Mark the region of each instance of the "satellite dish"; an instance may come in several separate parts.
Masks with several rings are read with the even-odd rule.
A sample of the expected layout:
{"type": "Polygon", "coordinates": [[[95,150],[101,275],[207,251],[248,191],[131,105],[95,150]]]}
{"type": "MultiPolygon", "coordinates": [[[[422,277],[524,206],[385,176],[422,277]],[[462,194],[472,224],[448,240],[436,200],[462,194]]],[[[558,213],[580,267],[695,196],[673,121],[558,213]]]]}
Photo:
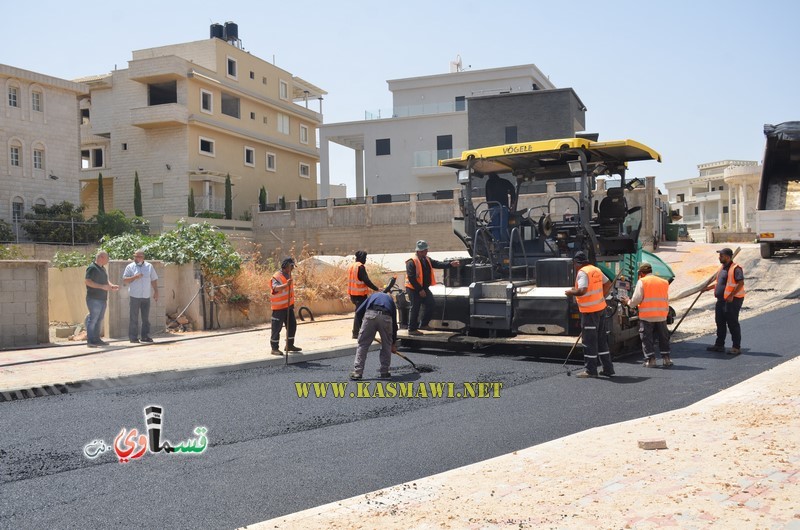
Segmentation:
{"type": "Polygon", "coordinates": [[[455,61],[451,61],[450,64],[450,69],[451,73],[459,72],[463,71],[463,65],[462,60],[460,54],[457,56],[455,61]]]}

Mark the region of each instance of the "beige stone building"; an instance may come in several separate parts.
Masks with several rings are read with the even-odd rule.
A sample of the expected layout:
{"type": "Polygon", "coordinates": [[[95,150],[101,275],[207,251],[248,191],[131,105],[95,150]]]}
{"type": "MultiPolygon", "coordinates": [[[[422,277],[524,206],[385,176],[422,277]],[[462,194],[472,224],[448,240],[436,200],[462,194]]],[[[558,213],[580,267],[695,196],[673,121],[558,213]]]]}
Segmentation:
{"type": "Polygon", "coordinates": [[[237,36],[223,40],[222,31],[215,37],[199,41],[134,51],[126,69],[79,80],[89,85],[91,94],[80,102],[83,121],[81,128],[81,201],[89,206],[89,215],[97,206],[97,178],[102,174],[106,210],[117,209],[133,216],[134,176],[138,173],[142,192],[143,214],[159,230],[162,215],[187,215],[188,194],[193,190],[196,211],[224,212],[225,176],[231,176],[234,220],[248,214],[257,201],[260,187],[266,187],[269,202],[316,198],[318,151],[315,134],[323,116],[308,104],[321,106],[324,91],[242,49],[237,36]]]}
{"type": "Polygon", "coordinates": [[[4,94],[0,103],[0,179],[0,218],[12,224],[21,219],[35,204],[50,205],[64,201],[79,204],[80,192],[79,183],[80,171],[78,129],[78,99],[89,91],[86,85],[65,80],[6,65],[0,64],[0,85],[4,94]]]}

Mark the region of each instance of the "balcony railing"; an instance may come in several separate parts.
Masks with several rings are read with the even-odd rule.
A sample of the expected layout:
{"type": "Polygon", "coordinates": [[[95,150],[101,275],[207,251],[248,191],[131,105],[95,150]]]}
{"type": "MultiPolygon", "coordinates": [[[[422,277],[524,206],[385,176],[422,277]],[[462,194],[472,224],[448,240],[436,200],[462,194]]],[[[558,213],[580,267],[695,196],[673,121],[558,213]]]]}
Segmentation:
{"type": "Polygon", "coordinates": [[[224,199],[204,196],[195,199],[195,210],[197,213],[204,212],[209,212],[224,213],[225,207],[224,199]]]}
{"type": "Polygon", "coordinates": [[[434,167],[438,166],[438,161],[451,158],[458,157],[465,148],[456,148],[458,149],[434,150],[418,151],[414,152],[414,167],[434,167]]]}
{"type": "Polygon", "coordinates": [[[132,125],[144,128],[150,128],[171,126],[178,125],[187,125],[189,113],[187,106],[176,103],[168,103],[168,104],[148,106],[130,109],[132,125]]]}
{"type": "Polygon", "coordinates": [[[429,115],[432,115],[466,110],[466,106],[452,102],[442,102],[440,103],[433,103],[417,105],[399,106],[389,109],[379,109],[376,111],[365,111],[365,120],[371,120],[429,115]]]}

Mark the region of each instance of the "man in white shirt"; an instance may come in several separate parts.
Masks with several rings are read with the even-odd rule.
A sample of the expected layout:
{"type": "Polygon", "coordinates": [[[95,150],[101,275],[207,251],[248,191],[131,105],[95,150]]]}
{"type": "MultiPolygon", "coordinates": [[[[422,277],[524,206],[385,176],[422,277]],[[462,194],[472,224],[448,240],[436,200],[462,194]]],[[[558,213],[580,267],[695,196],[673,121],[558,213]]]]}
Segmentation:
{"type": "Polygon", "coordinates": [[[130,297],[129,339],[131,343],[148,342],[153,342],[150,333],[149,313],[151,296],[157,303],[158,299],[158,288],[157,284],[158,276],[152,264],[145,261],[144,250],[140,249],[134,253],[134,262],[128,265],[123,274],[123,283],[128,286],[130,297]],[[141,336],[139,325],[139,317],[141,313],[141,336]]]}

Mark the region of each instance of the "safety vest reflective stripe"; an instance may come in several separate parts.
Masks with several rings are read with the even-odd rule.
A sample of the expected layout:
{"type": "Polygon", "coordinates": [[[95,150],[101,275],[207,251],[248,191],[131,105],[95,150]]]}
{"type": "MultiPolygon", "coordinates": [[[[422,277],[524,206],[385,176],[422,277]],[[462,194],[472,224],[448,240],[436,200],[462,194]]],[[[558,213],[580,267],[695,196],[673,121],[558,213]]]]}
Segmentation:
{"type": "Polygon", "coordinates": [[[669,284],[666,280],[650,274],[638,280],[643,283],[643,300],[638,306],[639,317],[663,319],[666,320],[669,310],[668,292],[669,284]]]}
{"type": "MultiPolygon", "coordinates": [[[[603,274],[600,269],[592,265],[587,265],[580,269],[588,275],[588,288],[584,295],[576,297],[580,313],[592,313],[606,309],[606,303],[603,294],[603,274]]],[[[577,278],[574,289],[578,289],[577,278]]]]}
{"type": "MultiPolygon", "coordinates": [[[[295,305],[293,283],[288,286],[277,290],[273,287],[271,290],[271,308],[273,311],[277,310],[288,309],[289,307],[295,305]]],[[[288,279],[281,271],[275,273],[272,278],[282,284],[286,283],[288,279]]]]}
{"type": "Polygon", "coordinates": [[[359,269],[365,265],[359,262],[355,262],[348,267],[348,276],[349,280],[348,287],[348,296],[367,296],[369,293],[369,289],[366,284],[358,278],[359,269]]]}
{"type": "MultiPolygon", "coordinates": [[[[422,264],[419,258],[415,255],[409,258],[414,261],[416,273],[416,281],[420,286],[424,285],[423,278],[423,273],[422,264]]],[[[430,286],[436,285],[435,275],[432,264],[430,259],[426,256],[425,258],[427,262],[429,268],[430,274],[430,286]]],[[[414,287],[411,283],[407,277],[406,281],[405,286],[410,289],[414,289],[414,287]]]]}
{"type": "MultiPolygon", "coordinates": [[[[741,271],[741,267],[738,264],[732,263],[731,264],[728,270],[727,280],[724,292],[724,296],[726,299],[731,296],[738,285],[735,279],[735,268],[739,268],[741,271]]],[[[744,286],[741,286],[740,290],[733,296],[736,298],[745,298],[745,293],[744,286]]],[[[717,273],[717,276],[722,271],[723,267],[721,266],[717,273]]]]}

